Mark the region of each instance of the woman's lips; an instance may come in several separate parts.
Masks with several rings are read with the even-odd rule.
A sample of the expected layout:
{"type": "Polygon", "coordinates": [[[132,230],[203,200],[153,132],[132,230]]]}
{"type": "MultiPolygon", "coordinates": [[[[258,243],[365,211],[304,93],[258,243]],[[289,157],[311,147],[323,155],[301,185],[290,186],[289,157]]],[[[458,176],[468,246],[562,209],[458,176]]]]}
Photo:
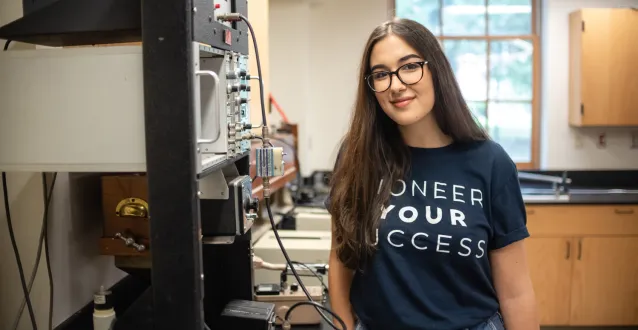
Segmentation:
{"type": "Polygon", "coordinates": [[[399,100],[392,102],[392,103],[395,107],[402,108],[403,108],[410,104],[414,99],[414,97],[409,97],[411,98],[403,98],[399,100]]]}

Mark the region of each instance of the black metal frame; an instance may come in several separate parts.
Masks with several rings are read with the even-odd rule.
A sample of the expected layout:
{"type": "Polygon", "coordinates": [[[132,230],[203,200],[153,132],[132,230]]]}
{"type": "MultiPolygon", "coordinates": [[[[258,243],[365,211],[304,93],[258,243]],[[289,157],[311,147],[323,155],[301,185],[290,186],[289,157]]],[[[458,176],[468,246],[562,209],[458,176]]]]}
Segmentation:
{"type": "Polygon", "coordinates": [[[152,1],[142,1],[142,25],[147,174],[149,189],[149,204],[152,205],[150,235],[152,250],[152,266],[151,275],[153,298],[153,321],[155,329],[204,329],[203,306],[203,276],[201,240],[199,236],[200,214],[197,192],[197,182],[193,110],[193,54],[191,48],[192,34],[192,2],[188,0],[152,1]]]}
{"type": "MultiPolygon", "coordinates": [[[[201,29],[201,25],[220,24],[208,21],[209,12],[196,8],[196,2],[213,9],[212,0],[177,0],[159,1],[142,1],[142,27],[147,169],[151,223],[152,268],[151,273],[153,304],[153,321],[155,330],[202,330],[206,320],[210,328],[214,330],[216,321],[225,304],[232,299],[252,299],[253,282],[250,232],[236,240],[235,244],[227,246],[202,245],[200,214],[200,201],[198,197],[198,180],[193,111],[193,59],[192,40],[210,43],[211,33],[201,29]]],[[[247,53],[247,39],[242,41],[239,34],[249,35],[239,29],[231,32],[238,42],[230,47],[237,52],[247,53]],[[242,44],[246,46],[246,51],[242,51],[242,44]]],[[[249,157],[244,155],[235,160],[240,175],[249,173],[249,157]]]]}

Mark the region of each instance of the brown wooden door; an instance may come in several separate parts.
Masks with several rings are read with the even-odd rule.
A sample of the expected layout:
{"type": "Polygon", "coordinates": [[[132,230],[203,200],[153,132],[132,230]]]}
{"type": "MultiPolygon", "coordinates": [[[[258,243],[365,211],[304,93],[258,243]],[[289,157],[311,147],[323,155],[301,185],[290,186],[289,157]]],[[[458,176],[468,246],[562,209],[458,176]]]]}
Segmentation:
{"type": "Polygon", "coordinates": [[[581,67],[582,72],[581,81],[582,101],[584,108],[582,119],[584,125],[598,125],[633,126],[638,125],[638,92],[638,45],[636,38],[638,31],[638,11],[628,9],[583,9],[582,14],[584,28],[582,32],[581,67]]]}
{"type": "Polygon", "coordinates": [[[620,237],[601,237],[581,238],[576,240],[576,254],[574,262],[572,287],[570,324],[583,326],[596,325],[638,325],[638,237],[620,237]]]}
{"type": "Polygon", "coordinates": [[[538,238],[532,237],[526,241],[526,247],[530,269],[530,274],[534,288],[539,311],[541,325],[569,325],[571,289],[570,286],[574,253],[574,240],[571,238],[538,238]]]}

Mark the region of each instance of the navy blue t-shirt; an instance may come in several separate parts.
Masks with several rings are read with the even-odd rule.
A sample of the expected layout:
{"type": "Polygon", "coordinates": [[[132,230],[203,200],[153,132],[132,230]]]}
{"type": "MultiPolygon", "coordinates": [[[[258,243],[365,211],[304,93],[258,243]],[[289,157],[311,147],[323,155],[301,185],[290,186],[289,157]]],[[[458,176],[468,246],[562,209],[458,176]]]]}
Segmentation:
{"type": "Polygon", "coordinates": [[[411,148],[412,169],[405,178],[394,183],[390,199],[385,207],[378,232],[377,251],[364,273],[358,272],[354,276],[350,294],[351,304],[356,315],[368,330],[416,330],[429,329],[456,330],[474,326],[490,318],[500,308],[492,278],[489,252],[528,237],[525,208],[521,193],[515,164],[499,144],[491,141],[464,144],[456,143],[440,148],[411,148]]]}

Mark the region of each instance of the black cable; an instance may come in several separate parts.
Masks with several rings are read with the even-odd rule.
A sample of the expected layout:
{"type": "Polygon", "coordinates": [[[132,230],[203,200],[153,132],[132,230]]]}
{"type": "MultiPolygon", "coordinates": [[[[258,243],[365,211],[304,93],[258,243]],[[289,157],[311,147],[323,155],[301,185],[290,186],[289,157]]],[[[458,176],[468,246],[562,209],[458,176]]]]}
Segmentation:
{"type": "Polygon", "coordinates": [[[292,261],[292,264],[302,266],[305,268],[315,276],[320,282],[325,292],[328,293],[328,288],[324,281],[322,276],[320,275],[310,267],[307,264],[295,261],[292,261]]]}
{"type": "MultiPolygon", "coordinates": [[[[260,102],[262,117],[262,123],[264,127],[267,127],[266,109],[264,101],[264,91],[260,58],[255,34],[252,25],[246,17],[240,14],[239,18],[246,23],[249,29],[255,52],[255,57],[258,71],[260,90],[260,102]]],[[[275,225],[273,214],[270,205],[270,201],[269,197],[264,198],[272,228],[281,250],[296,279],[309,300],[312,301],[312,298],[308,291],[305,287],[294,267],[291,263],[291,261],[284,247],[275,225]]],[[[334,323],[324,314],[319,309],[327,309],[320,305],[315,303],[315,304],[321,306],[315,309],[329,325],[335,329],[338,329],[334,323]]],[[[343,322],[337,315],[337,318],[344,326],[341,330],[347,330],[343,322]]],[[[334,315],[331,311],[330,313],[334,315]]]]}
{"type": "MultiPolygon", "coordinates": [[[[347,329],[347,328],[344,321],[335,313],[329,309],[320,304],[313,301],[303,301],[293,304],[287,311],[285,315],[285,320],[288,321],[291,314],[293,310],[299,306],[306,305],[311,305],[315,307],[316,308],[322,309],[330,314],[339,322],[342,327],[341,329],[347,329]]],[[[334,326],[334,325],[335,324],[331,324],[335,329],[339,329],[334,326]]]]}
{"type": "Polygon", "coordinates": [[[52,272],[50,258],[50,251],[48,235],[48,218],[50,201],[53,190],[57,177],[57,173],[54,173],[52,181],[51,189],[51,193],[47,195],[48,190],[47,186],[47,182],[46,173],[42,173],[43,194],[44,210],[44,234],[45,256],[46,263],[49,283],[49,304],[48,327],[49,330],[52,330],[53,301],[54,295],[54,289],[52,272]]]}
{"type": "Polygon", "coordinates": [[[7,183],[6,176],[6,172],[2,172],[2,183],[4,202],[8,228],[11,241],[17,265],[19,273],[24,296],[26,300],[27,305],[33,329],[37,330],[37,325],[34,312],[29,293],[27,287],[23,268],[17,245],[14,232],[11,218],[10,205],[9,201],[7,183]]]}
{"type": "Polygon", "coordinates": [[[12,41],[13,40],[7,40],[4,46],[4,47],[3,51],[7,51],[9,46],[12,41]]]}
{"type": "MultiPolygon", "coordinates": [[[[322,313],[320,309],[327,309],[319,304],[313,301],[312,297],[298,274],[282,242],[275,224],[273,215],[270,204],[270,198],[266,197],[268,198],[264,198],[267,211],[273,232],[286,261],[299,285],[302,289],[309,300],[308,303],[314,303],[322,308],[316,308],[317,311],[326,322],[333,328],[339,330],[336,326],[326,315],[322,313]]],[[[344,323],[344,324],[343,330],[347,330],[344,323]]],[[[330,311],[329,313],[333,315],[334,313],[330,311]]]]}
{"type": "MultiPolygon", "coordinates": [[[[261,136],[260,136],[255,135],[251,137],[254,139],[257,139],[261,140],[263,144],[266,144],[265,139],[261,136]]],[[[269,146],[274,148],[274,146],[269,140],[267,143],[269,146]]]]}
{"type": "Polygon", "coordinates": [[[260,93],[260,102],[262,113],[262,125],[267,128],[267,123],[265,107],[264,88],[262,76],[262,72],[258,47],[254,31],[252,25],[249,21],[244,15],[240,15],[241,20],[245,22],[249,29],[254,48],[257,67],[259,79],[260,93]]]}
{"type": "MultiPolygon", "coordinates": [[[[50,204],[52,194],[55,184],[57,177],[57,173],[55,173],[53,177],[51,188],[47,189],[43,186],[45,191],[47,192],[46,199],[45,209],[42,221],[41,229],[34,267],[31,273],[31,277],[29,281],[28,288],[29,296],[39,269],[39,264],[41,259],[42,251],[44,240],[45,229],[47,228],[48,220],[48,207],[50,204]]],[[[14,321],[12,329],[17,330],[19,323],[24,311],[24,309],[26,306],[26,299],[23,298],[21,305],[14,321]]]]}

